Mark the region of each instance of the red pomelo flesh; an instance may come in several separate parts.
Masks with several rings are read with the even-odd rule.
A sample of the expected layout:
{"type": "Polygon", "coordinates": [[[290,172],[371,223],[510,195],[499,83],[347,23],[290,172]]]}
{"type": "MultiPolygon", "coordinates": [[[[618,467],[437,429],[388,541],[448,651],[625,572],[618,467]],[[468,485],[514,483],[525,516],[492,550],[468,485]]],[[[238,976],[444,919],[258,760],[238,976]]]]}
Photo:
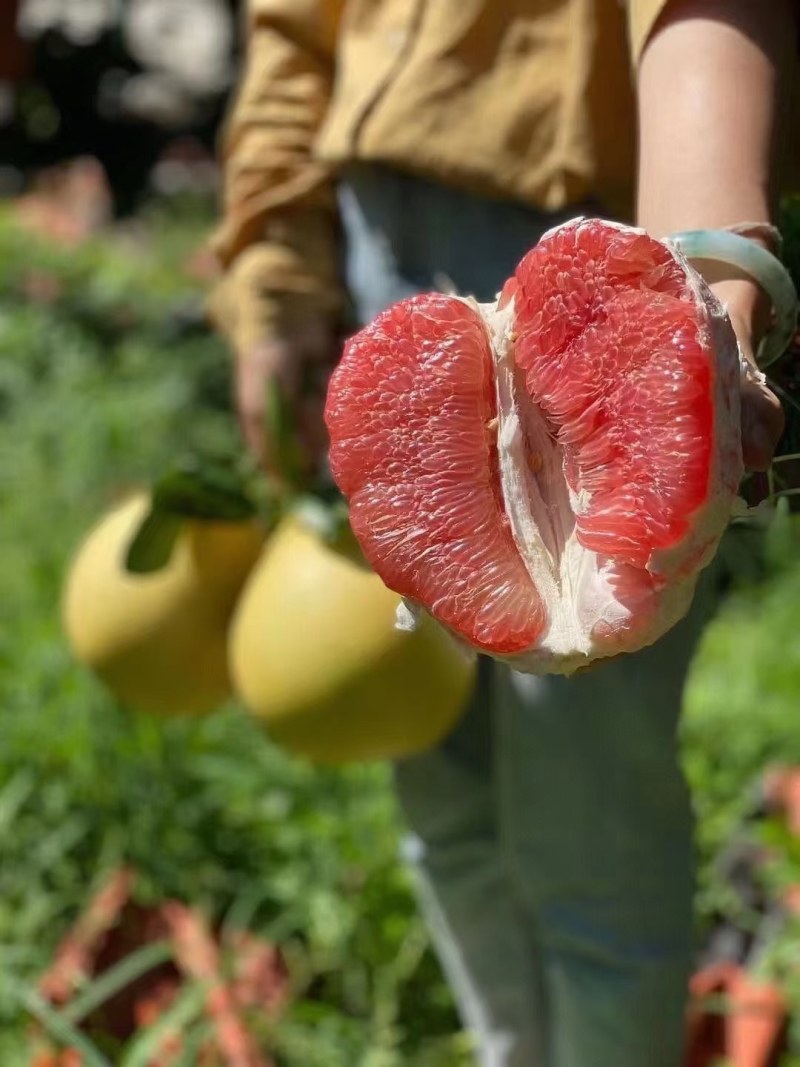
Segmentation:
{"type": "Polygon", "coordinates": [[[485,325],[478,311],[460,299],[428,293],[402,302],[379,315],[370,328],[349,341],[346,359],[353,372],[340,372],[329,395],[326,417],[334,445],[331,458],[334,476],[350,503],[350,523],[369,561],[392,589],[427,606],[433,615],[476,645],[502,653],[527,649],[538,637],[543,625],[543,607],[514,543],[501,496],[497,460],[493,360],[485,325]]]}
{"type": "Polygon", "coordinates": [[[333,476],[350,503],[352,525],[368,560],[389,587],[427,611],[474,648],[512,660],[520,669],[570,671],[594,658],[644,646],[657,638],[686,613],[699,571],[711,558],[730,515],[742,471],[738,421],[739,356],[727,316],[698,275],[669,245],[628,227],[581,218],[552,231],[524,258],[495,305],[484,304],[432,293],[397,303],[349,341],[330,385],[326,410],[333,476]]]}
{"type": "Polygon", "coordinates": [[[558,429],[570,489],[591,501],[576,517],[578,538],[583,546],[643,568],[654,550],[673,546],[686,532],[691,514],[703,503],[708,487],[713,421],[712,366],[698,327],[696,303],[684,271],[663,245],[647,237],[619,231],[599,246],[597,228],[567,228],[528,254],[517,271],[515,364],[524,371],[528,394],[558,429]]]}

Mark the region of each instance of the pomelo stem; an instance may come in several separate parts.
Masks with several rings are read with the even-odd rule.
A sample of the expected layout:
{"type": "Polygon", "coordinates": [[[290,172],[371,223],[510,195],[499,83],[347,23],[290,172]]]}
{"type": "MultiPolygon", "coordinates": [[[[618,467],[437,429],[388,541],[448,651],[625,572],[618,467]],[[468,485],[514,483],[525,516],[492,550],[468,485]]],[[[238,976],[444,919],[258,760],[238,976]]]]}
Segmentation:
{"type": "Polygon", "coordinates": [[[273,378],[267,386],[264,422],[265,437],[278,474],[267,477],[273,505],[280,515],[290,511],[295,512],[304,523],[330,545],[339,543],[349,527],[347,506],[325,471],[316,474],[311,471],[298,441],[292,406],[279,381],[273,378]]]}
{"type": "Polygon", "coordinates": [[[277,490],[288,495],[294,495],[308,488],[309,476],[307,464],[302,450],[299,445],[292,406],[280,383],[275,377],[267,382],[264,413],[264,433],[269,452],[277,472],[275,478],[277,490]]]}

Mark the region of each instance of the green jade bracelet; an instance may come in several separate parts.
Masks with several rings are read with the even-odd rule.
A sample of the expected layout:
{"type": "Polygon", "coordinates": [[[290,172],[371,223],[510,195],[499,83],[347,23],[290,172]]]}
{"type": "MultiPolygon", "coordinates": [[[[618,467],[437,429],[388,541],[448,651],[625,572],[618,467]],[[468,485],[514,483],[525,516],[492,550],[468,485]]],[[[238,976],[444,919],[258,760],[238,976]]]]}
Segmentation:
{"type": "Polygon", "coordinates": [[[787,349],[797,329],[798,296],[790,274],[776,256],[748,238],[724,229],[686,231],[670,235],[667,242],[683,255],[702,274],[701,264],[719,263],[734,267],[739,273],[730,277],[745,275],[761,287],[771,300],[774,311],[774,321],[762,340],[757,356],[758,365],[762,370],[776,361],[787,349]]]}

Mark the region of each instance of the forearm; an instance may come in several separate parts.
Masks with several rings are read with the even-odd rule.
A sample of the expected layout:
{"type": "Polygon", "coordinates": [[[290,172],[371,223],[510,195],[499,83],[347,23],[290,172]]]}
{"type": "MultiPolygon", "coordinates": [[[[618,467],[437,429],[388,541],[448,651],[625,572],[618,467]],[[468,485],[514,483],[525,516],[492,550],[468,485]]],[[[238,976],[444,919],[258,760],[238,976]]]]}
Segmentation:
{"type": "Polygon", "coordinates": [[[211,243],[222,272],[208,308],[218,329],[227,336],[236,352],[243,353],[265,338],[288,333],[312,314],[334,318],[343,299],[338,275],[336,203],[330,169],[315,158],[314,142],[327,113],[333,76],[335,32],[341,0],[247,0],[246,54],[243,72],[221,143],[224,184],[223,213],[211,243]]]}
{"type": "MultiPolygon", "coordinates": [[[[674,0],[666,8],[643,53],[638,72],[640,134],[638,220],[650,232],[659,235],[686,229],[722,227],[744,222],[768,222],[773,216],[771,178],[773,174],[781,73],[788,60],[787,51],[795,34],[790,0],[674,0]]],[[[759,289],[746,281],[727,281],[714,287],[721,298],[735,307],[743,325],[752,331],[759,316],[767,313],[759,289]]]]}
{"type": "Polygon", "coordinates": [[[781,69],[787,61],[786,48],[795,37],[790,0],[674,0],[666,8],[643,53],[638,72],[640,140],[638,214],[640,225],[659,235],[683,229],[718,227],[746,221],[768,221],[771,216],[771,180],[781,69]]]}
{"type": "MultiPolygon", "coordinates": [[[[640,135],[638,221],[653,234],[772,221],[772,185],[781,82],[795,37],[793,0],[673,0],[665,8],[644,49],[638,69],[640,135]]],[[[742,446],[746,467],[764,471],[769,465],[784,425],[780,402],[766,387],[745,381],[742,393],[742,446]]],[[[729,274],[712,287],[727,309],[743,355],[752,360],[771,310],[764,291],[749,278],[729,274]]]]}
{"type": "Polygon", "coordinates": [[[278,237],[270,220],[270,233],[239,248],[237,256],[229,261],[217,280],[209,299],[208,312],[216,328],[226,339],[234,352],[244,354],[266,338],[293,334],[298,326],[312,317],[324,318],[334,323],[338,318],[343,300],[338,274],[335,219],[326,212],[305,210],[294,215],[289,228],[278,237]]]}

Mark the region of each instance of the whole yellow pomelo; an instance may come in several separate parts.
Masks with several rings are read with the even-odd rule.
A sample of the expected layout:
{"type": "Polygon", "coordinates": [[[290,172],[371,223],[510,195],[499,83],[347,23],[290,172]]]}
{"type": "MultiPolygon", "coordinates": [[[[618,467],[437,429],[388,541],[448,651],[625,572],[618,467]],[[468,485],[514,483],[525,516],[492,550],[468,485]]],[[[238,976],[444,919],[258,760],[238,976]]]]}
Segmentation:
{"type": "Polygon", "coordinates": [[[147,575],[130,574],[123,564],[130,542],[149,507],[148,497],[140,494],[111,511],[91,530],[73,557],[64,589],[62,612],[65,631],[74,656],[94,672],[122,702],[138,710],[166,714],[199,713],[211,710],[232,694],[226,647],[228,624],[242,585],[258,557],[263,541],[263,530],[255,523],[187,519],[182,526],[167,566],[147,575]]]}
{"type": "Polygon", "coordinates": [[[350,761],[399,757],[426,749],[450,732],[465,707],[476,670],[470,658],[428,617],[413,633],[395,628],[395,613],[399,600],[362,561],[351,534],[332,547],[297,516],[284,519],[269,539],[237,605],[230,633],[230,661],[235,688],[244,705],[263,720],[271,737],[290,750],[319,763],[336,764],[350,761]]]}

